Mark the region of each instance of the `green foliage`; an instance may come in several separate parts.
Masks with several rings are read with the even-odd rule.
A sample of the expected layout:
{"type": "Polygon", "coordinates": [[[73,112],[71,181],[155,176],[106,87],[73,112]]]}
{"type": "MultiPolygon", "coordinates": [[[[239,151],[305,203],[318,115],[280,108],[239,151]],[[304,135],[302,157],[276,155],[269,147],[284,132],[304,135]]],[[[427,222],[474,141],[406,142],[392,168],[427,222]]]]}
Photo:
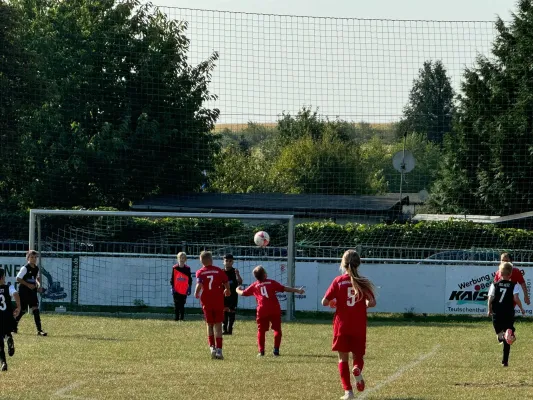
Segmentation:
{"type": "Polygon", "coordinates": [[[17,140],[10,143],[18,149],[21,157],[16,160],[19,183],[1,182],[22,207],[67,207],[77,203],[89,207],[100,205],[126,207],[131,200],[154,194],[166,194],[199,189],[204,178],[203,172],[212,170],[214,154],[218,151],[217,136],[211,133],[219,111],[203,108],[204,103],[215,98],[207,89],[218,55],[214,53],[195,67],[187,63],[189,41],[185,35],[186,23],[171,20],[151,4],[142,4],[137,0],[104,0],[97,2],[85,0],[14,0],[9,3],[19,13],[24,24],[18,37],[29,53],[37,56],[36,78],[45,88],[46,96],[21,119],[17,127],[17,140]]]}
{"type": "Polygon", "coordinates": [[[499,18],[496,23],[497,35],[493,48],[493,58],[479,57],[476,67],[465,70],[456,128],[446,149],[447,154],[440,172],[440,178],[434,187],[435,199],[433,203],[436,210],[445,212],[457,210],[473,213],[503,215],[530,211],[533,206],[533,99],[533,69],[533,42],[530,37],[533,30],[533,6],[530,0],[521,0],[511,22],[507,25],[499,18]]]}
{"type": "Polygon", "coordinates": [[[440,60],[435,62],[429,61],[424,62],[423,67],[420,69],[418,78],[413,82],[413,86],[410,93],[408,103],[404,109],[404,118],[398,126],[398,132],[402,135],[406,132],[415,132],[424,134],[428,140],[437,143],[441,143],[445,134],[451,131],[454,108],[453,100],[454,94],[449,77],[447,75],[445,67],[440,60]]]}

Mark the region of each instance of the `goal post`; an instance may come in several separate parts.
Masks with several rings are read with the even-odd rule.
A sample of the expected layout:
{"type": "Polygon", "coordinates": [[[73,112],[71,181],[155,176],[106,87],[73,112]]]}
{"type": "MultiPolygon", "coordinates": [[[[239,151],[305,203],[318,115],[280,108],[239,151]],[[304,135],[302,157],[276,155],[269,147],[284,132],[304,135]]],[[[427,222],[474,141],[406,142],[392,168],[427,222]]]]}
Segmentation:
{"type": "MultiPolygon", "coordinates": [[[[225,253],[234,254],[236,268],[240,269],[245,287],[253,282],[252,268],[262,263],[266,267],[269,277],[291,287],[295,286],[295,224],[293,215],[158,212],[31,209],[29,219],[29,248],[39,251],[39,263],[42,275],[41,280],[46,290],[42,297],[42,303],[48,309],[60,305],[80,310],[133,307],[172,307],[172,296],[170,292],[170,275],[172,265],[176,263],[176,254],[180,251],[186,252],[193,274],[199,267],[199,253],[203,250],[212,251],[215,265],[223,268],[222,259],[225,253]],[[271,235],[271,244],[265,248],[259,248],[253,242],[253,233],[259,230],[266,230],[271,235]]],[[[287,320],[294,320],[295,298],[293,293],[284,293],[279,296],[287,320]]],[[[255,309],[255,299],[240,297],[239,308],[255,309]]],[[[191,296],[187,302],[187,307],[200,308],[198,300],[191,296]]]]}

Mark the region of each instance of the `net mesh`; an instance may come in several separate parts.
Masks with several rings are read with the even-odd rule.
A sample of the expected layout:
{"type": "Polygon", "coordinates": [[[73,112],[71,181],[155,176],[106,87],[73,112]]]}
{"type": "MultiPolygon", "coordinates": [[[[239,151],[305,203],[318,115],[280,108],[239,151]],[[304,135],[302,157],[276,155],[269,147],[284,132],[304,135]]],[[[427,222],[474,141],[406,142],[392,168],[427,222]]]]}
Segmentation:
{"type": "MultiPolygon", "coordinates": [[[[96,3],[50,1],[36,14],[27,1],[0,2],[4,28],[0,42],[0,146],[3,161],[0,167],[0,199],[10,213],[31,208],[112,207],[116,209],[280,213],[295,214],[302,225],[296,230],[300,256],[338,257],[344,247],[360,246],[368,257],[426,258],[443,250],[485,248],[491,251],[528,249],[532,243],[528,233],[505,231],[509,228],[530,228],[527,216],[502,218],[531,210],[530,124],[530,53],[524,29],[533,19],[525,1],[520,3],[514,21],[402,21],[268,15],[160,7],[133,1],[108,1],[96,3]],[[434,223],[435,212],[490,225],[486,230],[467,224],[434,223]],[[371,227],[366,224],[422,221],[416,226],[371,227]],[[355,224],[339,227],[312,225],[312,220],[355,224]]],[[[143,231],[143,238],[131,251],[166,252],[176,238],[143,231]]],[[[102,246],[116,246],[139,240],[131,230],[124,236],[120,223],[102,229],[102,246]]],[[[4,218],[5,251],[14,248],[13,240],[25,240],[27,227],[12,229],[18,218],[4,218]]],[[[64,231],[59,237],[88,234],[81,226],[75,231],[64,231]]]]}

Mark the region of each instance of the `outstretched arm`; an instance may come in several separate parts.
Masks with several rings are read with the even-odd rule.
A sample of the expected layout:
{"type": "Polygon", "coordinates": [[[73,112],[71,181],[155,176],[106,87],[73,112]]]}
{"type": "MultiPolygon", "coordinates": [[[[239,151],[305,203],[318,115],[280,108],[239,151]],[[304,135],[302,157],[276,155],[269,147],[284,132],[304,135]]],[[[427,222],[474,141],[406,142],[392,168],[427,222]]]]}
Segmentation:
{"type": "Polygon", "coordinates": [[[306,291],[302,288],[294,288],[285,286],[284,289],[285,292],[289,292],[293,293],[304,294],[305,292],[306,291]]]}

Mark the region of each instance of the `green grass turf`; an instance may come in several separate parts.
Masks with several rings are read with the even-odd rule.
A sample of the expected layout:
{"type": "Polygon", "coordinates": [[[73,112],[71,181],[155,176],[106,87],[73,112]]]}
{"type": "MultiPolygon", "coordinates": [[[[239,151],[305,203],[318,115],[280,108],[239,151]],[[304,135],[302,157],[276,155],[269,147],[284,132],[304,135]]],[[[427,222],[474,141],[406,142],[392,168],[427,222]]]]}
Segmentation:
{"type": "MultiPolygon", "coordinates": [[[[267,356],[257,360],[256,325],[250,316],[238,318],[233,336],[224,338],[224,361],[210,359],[204,325],[197,314],[179,324],[165,317],[68,315],[48,313],[43,315],[43,325],[49,337],[36,337],[32,317],[25,316],[15,337],[16,355],[8,360],[9,370],[0,374],[0,399],[110,399],[114,400],[131,399],[338,399],[343,393],[338,375],[336,354],[330,351],[332,329],[328,319],[309,319],[283,324],[283,342],[279,359],[271,355],[273,336],[267,333],[267,356]]],[[[430,318],[409,320],[396,316],[372,316],[369,323],[366,363],[364,373],[368,389],[357,397],[372,399],[499,399],[511,396],[516,399],[533,398],[533,377],[531,370],[533,347],[533,324],[529,321],[516,322],[518,341],[512,347],[509,368],[501,368],[502,347],[497,344],[489,319],[464,319],[430,318]]]]}

